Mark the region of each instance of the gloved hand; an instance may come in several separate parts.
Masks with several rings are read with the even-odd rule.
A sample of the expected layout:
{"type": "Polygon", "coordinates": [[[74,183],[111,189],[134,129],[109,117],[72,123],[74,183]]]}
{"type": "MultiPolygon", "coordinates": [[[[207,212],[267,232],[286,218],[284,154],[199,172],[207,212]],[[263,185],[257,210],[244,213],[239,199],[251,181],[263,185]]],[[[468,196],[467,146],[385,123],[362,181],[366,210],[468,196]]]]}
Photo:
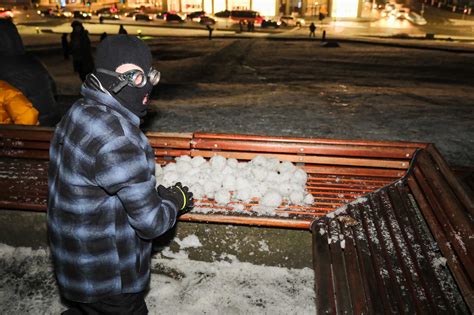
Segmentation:
{"type": "Polygon", "coordinates": [[[193,193],[189,191],[188,187],[183,185],[179,182],[174,185],[167,188],[162,185],[157,186],[157,190],[158,194],[161,198],[172,201],[177,207],[178,211],[178,216],[182,215],[190,211],[194,206],[193,197],[193,193]]]}

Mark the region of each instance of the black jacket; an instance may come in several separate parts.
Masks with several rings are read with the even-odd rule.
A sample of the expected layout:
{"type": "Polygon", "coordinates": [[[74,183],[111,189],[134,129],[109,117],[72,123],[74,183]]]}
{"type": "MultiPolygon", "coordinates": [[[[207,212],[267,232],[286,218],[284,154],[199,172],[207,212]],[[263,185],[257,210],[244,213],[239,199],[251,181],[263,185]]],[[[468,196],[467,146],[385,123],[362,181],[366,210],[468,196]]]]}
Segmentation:
{"type": "Polygon", "coordinates": [[[10,21],[0,21],[0,79],[9,83],[18,89],[31,101],[33,105],[39,112],[39,117],[40,125],[47,126],[53,126],[60,120],[60,113],[54,97],[56,91],[56,87],[54,81],[44,66],[38,59],[31,55],[25,54],[23,44],[15,26],[10,21]]]}

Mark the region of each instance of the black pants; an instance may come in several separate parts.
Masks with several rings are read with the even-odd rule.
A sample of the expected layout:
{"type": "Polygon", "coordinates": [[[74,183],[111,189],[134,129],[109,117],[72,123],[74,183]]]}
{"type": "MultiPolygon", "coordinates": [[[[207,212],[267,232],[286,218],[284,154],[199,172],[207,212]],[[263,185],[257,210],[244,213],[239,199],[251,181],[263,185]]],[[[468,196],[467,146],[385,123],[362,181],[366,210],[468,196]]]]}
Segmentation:
{"type": "Polygon", "coordinates": [[[103,314],[131,315],[145,315],[149,313],[144,299],[145,295],[145,291],[140,293],[126,294],[122,294],[103,298],[96,302],[92,303],[83,303],[71,301],[66,301],[69,307],[69,309],[63,312],[62,315],[99,315],[103,314]]]}

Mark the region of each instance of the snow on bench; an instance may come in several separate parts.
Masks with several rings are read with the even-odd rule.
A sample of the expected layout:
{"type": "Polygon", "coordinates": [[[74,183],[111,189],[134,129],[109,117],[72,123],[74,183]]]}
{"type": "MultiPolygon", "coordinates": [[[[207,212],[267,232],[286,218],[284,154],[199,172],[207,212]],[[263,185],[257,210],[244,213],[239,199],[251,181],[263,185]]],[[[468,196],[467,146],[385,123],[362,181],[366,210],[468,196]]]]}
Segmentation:
{"type": "MultiPolygon", "coordinates": [[[[214,198],[202,198],[196,201],[196,209],[179,219],[185,221],[214,222],[307,229],[313,220],[328,213],[349,202],[396,180],[404,175],[416,150],[426,145],[417,143],[337,140],[240,135],[188,133],[168,133],[148,132],[147,136],[155,152],[156,162],[163,166],[175,162],[175,158],[180,156],[201,157],[209,159],[216,155],[247,162],[258,156],[292,162],[308,174],[306,189],[314,198],[314,203],[310,205],[283,203],[273,214],[257,212],[258,200],[251,200],[239,203],[237,207],[235,202],[225,205],[217,204],[214,198]]],[[[0,185],[5,188],[0,194],[0,208],[45,211],[47,191],[47,165],[49,142],[52,135],[52,129],[36,127],[14,126],[1,126],[0,131],[0,185]]]]}

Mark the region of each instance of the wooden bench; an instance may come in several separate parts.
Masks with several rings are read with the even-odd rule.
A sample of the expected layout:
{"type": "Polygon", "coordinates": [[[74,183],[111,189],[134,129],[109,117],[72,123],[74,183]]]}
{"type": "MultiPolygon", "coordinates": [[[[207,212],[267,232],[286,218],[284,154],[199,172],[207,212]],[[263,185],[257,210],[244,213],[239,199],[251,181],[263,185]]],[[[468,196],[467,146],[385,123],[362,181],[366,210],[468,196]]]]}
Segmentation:
{"type": "MultiPolygon", "coordinates": [[[[353,200],[390,183],[404,175],[416,150],[427,145],[416,143],[336,140],[215,134],[167,133],[150,132],[146,134],[155,152],[156,162],[162,165],[174,162],[174,158],[182,155],[210,157],[216,154],[247,161],[258,155],[273,157],[292,162],[306,171],[309,175],[307,189],[315,197],[315,203],[311,206],[282,205],[276,212],[275,216],[261,216],[255,211],[256,201],[245,204],[244,213],[234,211],[231,206],[225,207],[219,206],[212,200],[205,199],[196,201],[197,208],[211,209],[206,213],[192,212],[179,218],[186,221],[215,222],[307,229],[313,220],[353,200]]],[[[1,126],[0,132],[0,184],[5,188],[0,194],[0,208],[45,211],[47,194],[47,164],[49,144],[52,134],[52,129],[35,127],[1,126]]]]}
{"type": "Polygon", "coordinates": [[[430,145],[417,154],[409,172],[400,180],[368,194],[364,200],[347,205],[346,210],[333,217],[325,217],[314,222],[312,226],[314,264],[318,312],[331,314],[352,313],[356,314],[407,313],[430,313],[459,314],[472,313],[474,309],[473,277],[474,273],[473,194],[462,187],[434,146],[430,145]],[[448,268],[440,267],[445,262],[448,268]]]}
{"type": "MultiPolygon", "coordinates": [[[[308,173],[307,188],[315,198],[314,204],[306,207],[290,205],[279,206],[274,216],[261,216],[255,211],[256,201],[244,204],[245,211],[235,212],[231,206],[223,207],[208,199],[196,200],[196,208],[211,209],[206,213],[192,212],[179,218],[184,221],[239,224],[312,230],[314,263],[318,311],[325,313],[404,313],[432,311],[439,313],[473,311],[473,196],[469,188],[462,186],[434,146],[422,143],[338,140],[239,135],[188,133],[161,133],[151,132],[146,135],[154,149],[157,163],[163,165],[174,162],[174,158],[182,155],[210,157],[216,154],[247,161],[258,155],[273,157],[293,162],[308,173]],[[432,267],[438,249],[446,261],[449,270],[432,267]],[[326,214],[342,207],[347,209],[345,215],[332,218],[326,214]],[[341,249],[341,240],[346,245],[341,249]]],[[[46,211],[48,152],[52,129],[34,127],[0,126],[0,209],[13,209],[31,211],[46,211]]]]}

